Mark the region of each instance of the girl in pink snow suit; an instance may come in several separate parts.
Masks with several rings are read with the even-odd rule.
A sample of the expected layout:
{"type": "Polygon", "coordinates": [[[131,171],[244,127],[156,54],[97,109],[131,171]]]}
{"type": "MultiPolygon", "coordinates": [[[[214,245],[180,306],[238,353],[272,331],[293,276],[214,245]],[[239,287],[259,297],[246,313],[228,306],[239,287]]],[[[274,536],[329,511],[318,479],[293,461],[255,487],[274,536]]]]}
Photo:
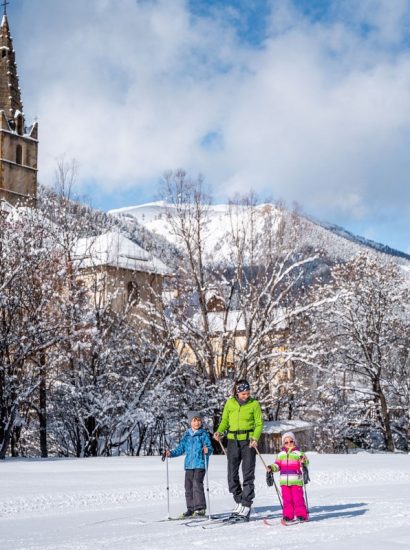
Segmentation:
{"type": "Polygon", "coordinates": [[[284,521],[291,521],[295,519],[302,521],[308,521],[308,514],[304,498],[303,487],[303,477],[302,464],[308,465],[309,461],[305,455],[298,447],[295,435],[291,432],[287,432],[282,435],[282,448],[277,457],[274,464],[268,466],[267,471],[280,472],[280,482],[283,504],[283,517],[284,521]]]}

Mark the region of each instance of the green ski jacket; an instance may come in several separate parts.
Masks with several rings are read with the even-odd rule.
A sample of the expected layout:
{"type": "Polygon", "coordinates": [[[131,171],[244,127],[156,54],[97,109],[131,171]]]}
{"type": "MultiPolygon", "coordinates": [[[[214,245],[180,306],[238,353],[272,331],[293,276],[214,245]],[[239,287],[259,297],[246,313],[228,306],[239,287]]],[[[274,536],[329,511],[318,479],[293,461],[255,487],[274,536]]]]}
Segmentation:
{"type": "Polygon", "coordinates": [[[241,405],[235,397],[232,397],[227,400],[224,407],[220,424],[217,430],[220,434],[226,431],[228,439],[245,440],[251,438],[258,440],[263,430],[263,421],[261,408],[259,403],[255,398],[250,398],[245,404],[241,405]]]}

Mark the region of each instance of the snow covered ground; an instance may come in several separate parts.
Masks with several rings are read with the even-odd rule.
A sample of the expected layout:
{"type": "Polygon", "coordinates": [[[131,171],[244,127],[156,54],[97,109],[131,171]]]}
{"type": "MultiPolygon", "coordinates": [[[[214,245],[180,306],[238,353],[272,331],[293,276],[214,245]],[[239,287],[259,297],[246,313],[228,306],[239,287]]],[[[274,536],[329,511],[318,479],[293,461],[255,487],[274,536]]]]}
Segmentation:
{"type": "MultiPolygon", "coordinates": [[[[257,463],[256,497],[253,518],[258,518],[248,523],[205,530],[200,527],[187,527],[178,522],[158,521],[166,517],[167,509],[165,464],[157,457],[131,457],[80,459],[10,459],[0,463],[0,549],[5,550],[100,550],[104,549],[163,550],[217,548],[226,550],[255,549],[304,549],[327,550],[356,548],[362,550],[410,548],[410,456],[401,454],[322,455],[310,453],[312,482],[307,486],[311,518],[307,524],[284,527],[279,524],[280,510],[274,489],[265,485],[265,475],[261,462],[257,463]],[[272,527],[263,524],[262,517],[271,517],[272,527]]],[[[211,457],[209,477],[212,513],[232,509],[232,500],[227,490],[225,456],[211,457]]],[[[171,516],[185,510],[183,484],[183,457],[170,460],[171,516]]]]}

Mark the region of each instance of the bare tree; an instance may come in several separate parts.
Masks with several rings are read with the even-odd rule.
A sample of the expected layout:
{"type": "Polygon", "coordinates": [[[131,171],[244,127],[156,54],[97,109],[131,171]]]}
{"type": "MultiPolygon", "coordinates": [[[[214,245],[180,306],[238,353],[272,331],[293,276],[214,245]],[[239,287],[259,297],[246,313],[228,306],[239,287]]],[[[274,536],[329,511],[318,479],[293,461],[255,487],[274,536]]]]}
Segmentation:
{"type": "Polygon", "coordinates": [[[398,267],[392,262],[386,262],[366,254],[361,254],[352,261],[334,269],[334,279],[336,287],[341,291],[337,303],[321,318],[322,334],[327,334],[331,341],[329,368],[337,375],[343,390],[345,400],[352,396],[357,404],[356,396],[360,396],[362,406],[358,412],[362,415],[373,414],[375,425],[380,428],[386,450],[394,451],[394,440],[392,431],[390,410],[399,394],[404,392],[397,391],[401,380],[409,376],[405,337],[408,332],[408,318],[404,315],[409,293],[398,267]]]}
{"type": "Polygon", "coordinates": [[[210,197],[204,193],[202,179],[192,180],[182,171],[166,174],[163,194],[168,206],[168,219],[175,242],[180,245],[183,256],[176,277],[176,297],[168,303],[169,321],[174,327],[181,354],[185,351],[187,362],[199,364],[205,376],[214,384],[225,378],[249,377],[266,408],[272,408],[276,395],[275,390],[276,378],[286,362],[297,356],[301,361],[305,358],[307,346],[303,346],[303,354],[293,339],[291,348],[288,337],[291,320],[332,298],[304,293],[306,273],[318,256],[317,252],[307,253],[298,246],[298,237],[304,229],[301,217],[289,213],[279,206],[259,205],[254,194],[233,200],[217,221],[212,216],[210,197]],[[217,243],[213,235],[216,223],[220,224],[217,243]]]}
{"type": "MultiPolygon", "coordinates": [[[[43,383],[45,374],[43,356],[59,339],[59,318],[52,304],[57,305],[59,301],[60,275],[60,262],[56,255],[51,254],[45,243],[46,229],[42,221],[33,211],[21,210],[0,218],[0,405],[0,459],[5,457],[9,444],[13,442],[13,453],[15,449],[14,430],[18,428],[15,434],[20,434],[21,423],[19,419],[23,418],[25,411],[36,407],[36,396],[43,383]]],[[[43,435],[42,440],[42,454],[47,455],[46,442],[43,435]]],[[[40,405],[39,413],[44,414],[40,405]]]]}
{"type": "Polygon", "coordinates": [[[182,169],[165,174],[162,193],[169,206],[168,219],[173,233],[183,248],[186,265],[182,264],[175,280],[178,294],[182,297],[181,306],[185,308],[189,307],[189,302],[183,305],[183,300],[188,298],[187,294],[195,293],[194,298],[197,302],[200,319],[201,330],[195,330],[193,324],[189,325],[194,334],[194,338],[190,338],[188,343],[194,351],[197,362],[201,365],[204,375],[209,377],[210,382],[214,383],[216,379],[215,364],[215,355],[211,340],[207,304],[207,295],[210,288],[209,274],[205,264],[205,241],[206,227],[209,222],[208,215],[210,199],[204,191],[202,177],[195,180],[190,179],[182,169]]]}

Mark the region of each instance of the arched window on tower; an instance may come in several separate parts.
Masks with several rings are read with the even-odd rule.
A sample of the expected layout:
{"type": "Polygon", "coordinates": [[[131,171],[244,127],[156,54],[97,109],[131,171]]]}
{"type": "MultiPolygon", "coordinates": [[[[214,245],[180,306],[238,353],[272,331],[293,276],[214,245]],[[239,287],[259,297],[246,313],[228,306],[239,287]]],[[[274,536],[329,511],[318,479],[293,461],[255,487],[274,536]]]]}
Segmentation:
{"type": "Polygon", "coordinates": [[[16,163],[21,165],[22,164],[23,150],[21,145],[19,143],[16,147],[16,163]]]}

